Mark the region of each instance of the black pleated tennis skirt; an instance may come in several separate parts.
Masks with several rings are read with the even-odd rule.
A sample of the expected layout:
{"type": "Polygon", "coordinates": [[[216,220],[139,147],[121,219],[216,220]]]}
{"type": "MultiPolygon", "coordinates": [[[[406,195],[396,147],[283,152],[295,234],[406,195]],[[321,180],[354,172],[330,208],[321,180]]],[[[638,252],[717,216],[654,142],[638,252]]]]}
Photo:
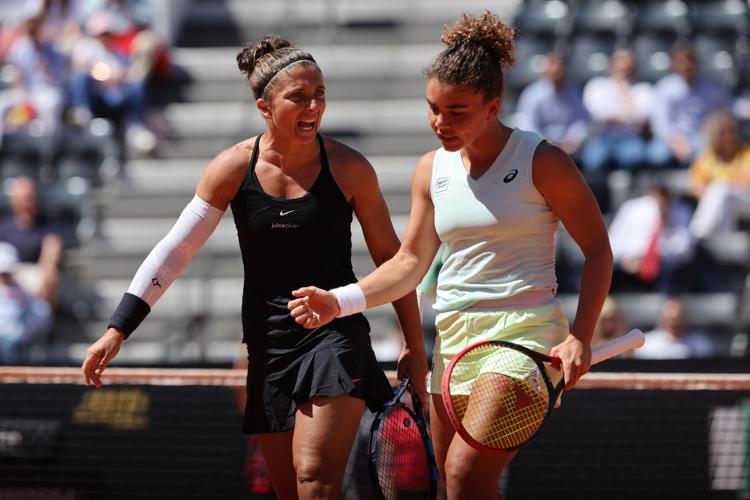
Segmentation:
{"type": "Polygon", "coordinates": [[[392,395],[392,390],[386,376],[377,361],[371,345],[368,322],[361,314],[337,319],[317,330],[298,331],[299,340],[290,348],[247,345],[249,362],[247,381],[248,396],[243,429],[244,434],[252,434],[288,431],[294,427],[297,406],[317,396],[333,397],[343,395],[348,395],[364,400],[371,411],[378,411],[392,395]]]}

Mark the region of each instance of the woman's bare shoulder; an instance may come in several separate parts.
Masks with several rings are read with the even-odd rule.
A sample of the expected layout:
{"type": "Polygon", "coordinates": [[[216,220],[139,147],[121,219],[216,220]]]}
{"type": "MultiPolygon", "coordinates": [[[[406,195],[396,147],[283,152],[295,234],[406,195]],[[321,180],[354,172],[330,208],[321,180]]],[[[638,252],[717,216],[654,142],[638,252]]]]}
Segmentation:
{"type": "Polygon", "coordinates": [[[225,149],[218,153],[209,163],[204,170],[199,181],[196,191],[204,200],[221,209],[225,209],[234,197],[244,180],[253,150],[255,138],[249,138],[225,149]]]}
{"type": "Polygon", "coordinates": [[[348,167],[356,167],[365,168],[371,164],[364,155],[352,147],[345,144],[337,140],[327,136],[322,136],[326,153],[331,164],[342,164],[348,167]]]}
{"type": "Polygon", "coordinates": [[[220,168],[230,170],[240,169],[244,171],[248,165],[254,149],[256,137],[251,137],[235,144],[219,152],[214,158],[209,165],[215,164],[220,168]]]}

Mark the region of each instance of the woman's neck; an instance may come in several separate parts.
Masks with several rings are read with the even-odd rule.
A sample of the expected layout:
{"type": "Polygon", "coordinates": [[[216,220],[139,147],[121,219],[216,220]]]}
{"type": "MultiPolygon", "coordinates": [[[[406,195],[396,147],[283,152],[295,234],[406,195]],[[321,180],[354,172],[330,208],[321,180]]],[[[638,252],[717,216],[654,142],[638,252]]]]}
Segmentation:
{"type": "Polygon", "coordinates": [[[505,146],[513,130],[498,121],[495,125],[488,127],[486,132],[464,148],[461,153],[466,167],[472,169],[487,169],[495,160],[505,146]]]}
{"type": "Polygon", "coordinates": [[[259,156],[263,161],[279,167],[282,171],[289,172],[305,167],[313,160],[317,159],[319,152],[319,146],[317,140],[307,143],[291,140],[287,137],[283,137],[266,130],[260,140],[260,152],[259,156]]]}

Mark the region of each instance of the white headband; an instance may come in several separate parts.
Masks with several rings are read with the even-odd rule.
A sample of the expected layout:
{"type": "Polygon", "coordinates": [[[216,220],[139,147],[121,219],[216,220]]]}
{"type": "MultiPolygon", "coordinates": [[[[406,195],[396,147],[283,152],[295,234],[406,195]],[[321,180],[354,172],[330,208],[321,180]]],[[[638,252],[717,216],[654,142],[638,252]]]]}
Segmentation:
{"type": "Polygon", "coordinates": [[[297,64],[304,63],[312,64],[320,69],[318,65],[314,61],[307,59],[299,59],[279,68],[273,75],[266,83],[260,93],[262,97],[265,91],[271,83],[282,71],[291,67],[297,64]]]}

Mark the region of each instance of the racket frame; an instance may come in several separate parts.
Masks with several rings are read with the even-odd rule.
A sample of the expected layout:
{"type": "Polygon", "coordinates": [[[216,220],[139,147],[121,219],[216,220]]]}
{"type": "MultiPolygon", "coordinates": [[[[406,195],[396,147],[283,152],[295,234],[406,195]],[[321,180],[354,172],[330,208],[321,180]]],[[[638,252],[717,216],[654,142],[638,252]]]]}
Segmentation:
{"type": "Polygon", "coordinates": [[[474,448],[484,452],[499,454],[514,451],[528,444],[540,433],[550,416],[560,393],[564,387],[564,381],[562,377],[556,385],[552,382],[544,363],[548,363],[554,366],[560,364],[560,359],[556,357],[551,357],[544,354],[511,342],[496,340],[487,340],[470,345],[458,353],[451,361],[445,371],[442,379],[441,388],[443,404],[450,420],[454,428],[461,438],[474,448]],[[548,392],[548,405],[543,418],[535,431],[524,442],[507,448],[495,448],[484,445],[473,438],[464,427],[461,420],[452,403],[450,392],[450,378],[455,366],[462,358],[464,354],[478,348],[489,345],[495,345],[514,350],[530,358],[535,364],[543,380],[548,392]]]}

